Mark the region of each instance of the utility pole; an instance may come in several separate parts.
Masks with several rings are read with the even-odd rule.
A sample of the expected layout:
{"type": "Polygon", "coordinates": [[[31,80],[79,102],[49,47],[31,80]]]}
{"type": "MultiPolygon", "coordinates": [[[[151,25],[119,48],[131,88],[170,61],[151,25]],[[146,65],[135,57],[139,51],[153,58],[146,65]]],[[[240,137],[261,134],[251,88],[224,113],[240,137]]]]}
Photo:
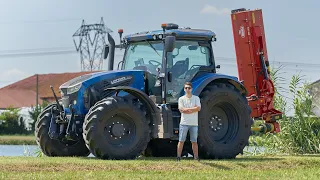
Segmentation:
{"type": "Polygon", "coordinates": [[[36,106],[38,109],[38,85],[39,87],[38,80],[39,82],[38,78],[38,74],[36,74],[36,106]]]}

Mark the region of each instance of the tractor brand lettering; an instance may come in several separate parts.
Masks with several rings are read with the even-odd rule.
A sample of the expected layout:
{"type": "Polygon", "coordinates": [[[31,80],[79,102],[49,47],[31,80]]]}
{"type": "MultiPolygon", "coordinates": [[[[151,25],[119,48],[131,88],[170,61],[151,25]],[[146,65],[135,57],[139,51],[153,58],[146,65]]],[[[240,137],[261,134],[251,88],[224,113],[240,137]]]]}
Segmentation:
{"type": "Polygon", "coordinates": [[[239,36],[240,34],[243,39],[245,36],[245,30],[244,26],[241,26],[239,32],[239,36]]]}
{"type": "Polygon", "coordinates": [[[128,80],[132,78],[133,77],[129,76],[127,77],[123,77],[112,80],[111,83],[112,84],[118,83],[124,81],[128,80]]]}

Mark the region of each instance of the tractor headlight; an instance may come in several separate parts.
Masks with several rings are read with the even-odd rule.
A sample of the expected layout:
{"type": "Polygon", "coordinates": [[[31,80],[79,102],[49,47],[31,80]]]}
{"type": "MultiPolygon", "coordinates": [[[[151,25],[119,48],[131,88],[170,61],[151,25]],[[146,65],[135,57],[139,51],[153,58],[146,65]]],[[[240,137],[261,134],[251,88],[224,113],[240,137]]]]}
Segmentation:
{"type": "Polygon", "coordinates": [[[155,40],[157,39],[157,35],[155,33],[153,36],[154,41],[155,40]]]}
{"type": "Polygon", "coordinates": [[[76,92],[81,88],[82,84],[83,83],[79,83],[68,87],[67,90],[67,94],[71,94],[76,92]]]}

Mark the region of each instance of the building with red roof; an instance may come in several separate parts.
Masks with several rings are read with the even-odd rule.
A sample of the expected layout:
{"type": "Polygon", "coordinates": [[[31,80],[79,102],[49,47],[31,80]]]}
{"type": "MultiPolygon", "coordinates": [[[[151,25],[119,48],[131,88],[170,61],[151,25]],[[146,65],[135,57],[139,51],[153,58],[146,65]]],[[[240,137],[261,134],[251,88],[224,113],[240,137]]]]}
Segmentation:
{"type": "MultiPolygon", "coordinates": [[[[0,109],[5,109],[10,106],[16,108],[36,106],[36,100],[37,94],[36,96],[37,82],[37,75],[32,75],[34,76],[29,77],[7,86],[0,88],[0,109]]],[[[72,73],[48,74],[38,74],[38,102],[40,105],[43,101],[52,102],[54,101],[54,97],[51,90],[50,85],[52,85],[58,97],[60,97],[59,88],[62,84],[74,78],[86,74],[93,72],[76,72],[72,73]]]]}

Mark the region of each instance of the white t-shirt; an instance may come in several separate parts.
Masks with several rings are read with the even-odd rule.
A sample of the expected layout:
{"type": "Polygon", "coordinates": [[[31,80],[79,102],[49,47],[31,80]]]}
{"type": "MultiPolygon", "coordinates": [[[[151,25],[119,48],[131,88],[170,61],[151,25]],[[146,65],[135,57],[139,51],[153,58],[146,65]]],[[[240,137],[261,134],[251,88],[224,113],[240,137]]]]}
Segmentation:
{"type": "MultiPolygon", "coordinates": [[[[189,98],[185,95],[181,97],[180,97],[178,101],[178,108],[191,108],[197,106],[201,107],[200,98],[197,96],[193,95],[191,96],[193,97],[189,98]]],[[[185,125],[189,125],[198,126],[198,112],[195,112],[191,114],[187,114],[181,113],[181,119],[180,124],[185,125]]]]}

